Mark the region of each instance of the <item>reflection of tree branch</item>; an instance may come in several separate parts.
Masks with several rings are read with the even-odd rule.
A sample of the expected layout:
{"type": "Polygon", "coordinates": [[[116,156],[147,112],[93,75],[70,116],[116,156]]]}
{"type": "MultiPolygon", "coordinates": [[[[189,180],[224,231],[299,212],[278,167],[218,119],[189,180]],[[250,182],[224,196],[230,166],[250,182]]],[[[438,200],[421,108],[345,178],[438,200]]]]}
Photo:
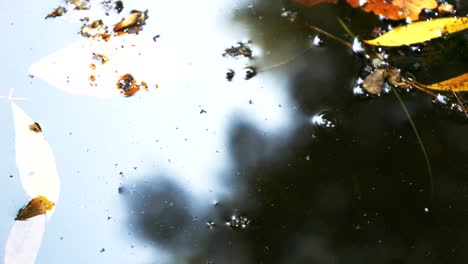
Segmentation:
{"type": "MultiPolygon", "coordinates": [[[[280,62],[273,65],[258,69],[257,68],[257,72],[264,72],[290,63],[300,57],[304,55],[314,47],[307,47],[301,52],[280,62]]],[[[343,44],[348,47],[352,48],[352,44],[338,37],[319,28],[312,25],[308,25],[308,27],[320,33],[325,35],[330,38],[331,38],[343,44]]]]}
{"type": "Polygon", "coordinates": [[[346,41],[327,32],[317,27],[312,25],[308,25],[309,28],[314,30],[322,34],[326,35],[326,36],[335,40],[341,43],[350,48],[352,48],[352,44],[351,43],[346,41]]]}

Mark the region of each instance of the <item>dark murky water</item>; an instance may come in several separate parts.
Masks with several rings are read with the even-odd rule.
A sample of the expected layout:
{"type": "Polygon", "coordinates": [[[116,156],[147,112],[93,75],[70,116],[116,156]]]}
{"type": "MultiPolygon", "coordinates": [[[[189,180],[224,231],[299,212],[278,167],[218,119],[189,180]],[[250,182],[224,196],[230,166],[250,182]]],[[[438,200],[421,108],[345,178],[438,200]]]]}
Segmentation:
{"type": "MultiPolygon", "coordinates": [[[[221,4],[187,4],[194,12],[178,11],[176,4],[140,4],[139,9],[149,8],[148,26],[141,33],[151,39],[156,33],[161,35],[156,42],[171,38],[192,75],[158,94],[149,94],[128,98],[99,99],[65,93],[40,80],[29,81],[25,72],[32,62],[21,56],[18,67],[3,70],[24,74],[0,87],[3,95],[13,86],[17,95],[30,97],[30,103],[18,103],[31,115],[44,121],[47,138],[55,153],[62,184],[61,197],[38,256],[36,263],[132,263],[464,263],[468,250],[468,127],[466,121],[435,105],[430,97],[418,92],[403,93],[403,98],[420,133],[432,165],[434,194],[421,149],[401,106],[392,93],[372,98],[355,95],[352,88],[364,66],[363,61],[343,45],[307,29],[302,25],[309,23],[342,37],[348,37],[335,18],[341,16],[355,34],[364,35],[379,21],[373,16],[345,6],[322,5],[309,10],[275,1],[258,1],[221,4]],[[305,48],[319,42],[318,46],[286,65],[259,73],[250,80],[243,80],[245,67],[264,68],[301,53],[305,48]],[[234,59],[221,56],[226,47],[251,39],[254,57],[234,59]],[[290,13],[282,18],[283,8],[298,12],[294,24],[290,13]],[[228,68],[235,72],[231,82],[225,79],[228,68]],[[220,21],[218,26],[203,30],[203,26],[212,25],[214,21],[220,21]],[[186,17],[201,20],[191,26],[186,17]],[[160,23],[152,27],[152,18],[160,23]]],[[[1,184],[7,189],[4,193],[0,234],[3,248],[16,212],[26,201],[15,168],[12,117],[8,117],[0,155],[8,163],[0,166],[3,173],[1,184]]],[[[400,66],[409,68],[423,84],[439,81],[468,70],[466,48],[446,56],[450,63],[428,58],[423,54],[405,57],[400,66]],[[415,60],[423,65],[414,68],[415,60]]],[[[66,36],[53,47],[43,45],[34,49],[33,61],[75,40],[75,32],[68,27],[60,30],[66,36]]],[[[20,30],[22,23],[9,13],[2,25],[16,24],[11,30],[20,30]]],[[[12,116],[6,103],[1,103],[0,109],[2,116],[12,116]]],[[[466,5],[457,1],[461,16],[467,13],[466,5]]],[[[467,33],[455,36],[455,41],[467,41],[467,33]]],[[[17,52],[23,52],[31,46],[21,42],[17,52]]]]}

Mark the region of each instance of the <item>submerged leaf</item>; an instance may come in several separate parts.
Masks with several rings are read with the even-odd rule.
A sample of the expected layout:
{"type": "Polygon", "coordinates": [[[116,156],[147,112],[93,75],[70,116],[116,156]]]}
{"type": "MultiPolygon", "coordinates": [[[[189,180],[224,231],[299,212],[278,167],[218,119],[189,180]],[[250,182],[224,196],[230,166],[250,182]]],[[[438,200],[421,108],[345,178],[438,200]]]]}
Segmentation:
{"type": "Polygon", "coordinates": [[[458,76],[448,80],[433,84],[428,85],[424,86],[428,89],[443,91],[464,92],[468,92],[468,73],[465,73],[465,74],[458,76]]]}
{"type": "Polygon", "coordinates": [[[433,9],[437,7],[437,0],[395,0],[391,1],[385,0],[346,0],[353,8],[360,7],[366,12],[373,12],[377,15],[383,16],[392,20],[399,20],[409,18],[414,21],[419,20],[419,15],[422,9],[433,9]]]}
{"type": "Polygon", "coordinates": [[[48,211],[52,209],[54,205],[55,204],[46,198],[47,197],[42,196],[38,196],[30,201],[24,208],[20,209],[17,216],[15,220],[20,220],[20,221],[28,219],[38,215],[46,214],[46,211],[48,211]]]}
{"type": "Polygon", "coordinates": [[[365,43],[378,46],[398,46],[415,44],[448,35],[457,32],[468,29],[468,17],[451,17],[447,18],[440,18],[432,20],[418,22],[404,26],[394,28],[390,31],[377,38],[370,40],[364,40],[365,43]]]}

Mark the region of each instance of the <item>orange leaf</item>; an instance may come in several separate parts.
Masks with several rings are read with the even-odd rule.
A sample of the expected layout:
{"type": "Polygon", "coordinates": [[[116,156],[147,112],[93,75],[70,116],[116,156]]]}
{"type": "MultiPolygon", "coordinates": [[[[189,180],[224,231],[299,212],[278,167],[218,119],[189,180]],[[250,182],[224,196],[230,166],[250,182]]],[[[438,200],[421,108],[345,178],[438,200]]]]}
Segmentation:
{"type": "Polygon", "coordinates": [[[437,6],[437,0],[395,0],[391,1],[385,0],[346,0],[353,8],[360,7],[367,12],[373,12],[377,15],[381,15],[389,19],[394,20],[399,20],[409,18],[413,21],[417,21],[419,19],[419,15],[422,9],[435,9],[437,6]]]}
{"type": "Polygon", "coordinates": [[[338,0],[293,0],[297,3],[305,6],[310,7],[323,3],[326,3],[337,4],[338,0]]]}
{"type": "Polygon", "coordinates": [[[33,217],[38,215],[45,214],[47,210],[51,210],[53,208],[54,204],[53,202],[49,201],[46,197],[42,196],[38,196],[30,201],[24,208],[20,209],[20,210],[15,220],[26,220],[33,217]]]}
{"type": "Polygon", "coordinates": [[[461,75],[445,81],[433,84],[427,85],[426,84],[426,88],[434,90],[444,91],[463,92],[468,92],[468,73],[464,73],[466,74],[461,75]]]}

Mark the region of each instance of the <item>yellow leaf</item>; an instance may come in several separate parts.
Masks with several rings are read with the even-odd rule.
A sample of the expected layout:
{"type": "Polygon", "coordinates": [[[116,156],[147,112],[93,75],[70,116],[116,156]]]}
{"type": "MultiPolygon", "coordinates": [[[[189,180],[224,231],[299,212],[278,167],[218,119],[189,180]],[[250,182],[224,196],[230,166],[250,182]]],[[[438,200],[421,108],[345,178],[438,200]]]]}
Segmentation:
{"type": "Polygon", "coordinates": [[[24,208],[20,209],[18,214],[15,220],[26,220],[33,217],[39,215],[47,213],[45,212],[52,209],[54,205],[55,204],[46,198],[47,197],[42,196],[38,196],[30,201],[24,208]]]}
{"type": "Polygon", "coordinates": [[[450,17],[448,18],[441,18],[413,23],[405,26],[397,27],[377,38],[370,40],[364,40],[364,42],[370,45],[381,46],[396,46],[409,45],[419,43],[460,31],[468,29],[468,17],[450,17]]]}
{"type": "Polygon", "coordinates": [[[445,81],[433,84],[428,85],[424,86],[428,89],[443,91],[465,92],[468,92],[468,73],[464,73],[466,74],[461,75],[445,81]]]}

